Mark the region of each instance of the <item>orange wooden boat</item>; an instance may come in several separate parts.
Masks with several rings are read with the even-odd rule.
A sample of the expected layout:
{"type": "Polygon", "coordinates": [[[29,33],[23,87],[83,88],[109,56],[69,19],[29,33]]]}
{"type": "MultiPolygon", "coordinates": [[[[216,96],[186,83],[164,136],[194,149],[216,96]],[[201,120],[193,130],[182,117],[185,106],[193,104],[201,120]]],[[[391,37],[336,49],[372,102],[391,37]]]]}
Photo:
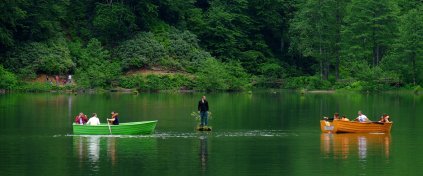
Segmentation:
{"type": "Polygon", "coordinates": [[[384,123],[378,122],[363,122],[351,121],[333,120],[332,122],[324,120],[320,120],[321,131],[324,133],[390,133],[391,128],[393,123],[391,122],[384,123]]]}

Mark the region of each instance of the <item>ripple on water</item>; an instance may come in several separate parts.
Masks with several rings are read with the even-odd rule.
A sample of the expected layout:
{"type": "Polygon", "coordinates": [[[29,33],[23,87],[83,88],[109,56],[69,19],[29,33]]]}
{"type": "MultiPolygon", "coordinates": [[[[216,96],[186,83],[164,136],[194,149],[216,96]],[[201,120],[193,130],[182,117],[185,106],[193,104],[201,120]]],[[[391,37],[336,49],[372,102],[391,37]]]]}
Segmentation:
{"type": "MultiPolygon", "coordinates": [[[[212,137],[220,137],[218,138],[225,137],[283,137],[298,136],[298,134],[294,132],[290,131],[274,130],[244,130],[240,131],[230,131],[208,132],[184,132],[162,131],[157,131],[156,133],[149,135],[96,135],[94,136],[108,138],[112,137],[115,138],[159,138],[163,139],[170,138],[200,138],[205,135],[212,137]]],[[[52,137],[71,136],[75,136],[90,137],[94,135],[80,135],[66,134],[68,135],[55,135],[52,137]]]]}

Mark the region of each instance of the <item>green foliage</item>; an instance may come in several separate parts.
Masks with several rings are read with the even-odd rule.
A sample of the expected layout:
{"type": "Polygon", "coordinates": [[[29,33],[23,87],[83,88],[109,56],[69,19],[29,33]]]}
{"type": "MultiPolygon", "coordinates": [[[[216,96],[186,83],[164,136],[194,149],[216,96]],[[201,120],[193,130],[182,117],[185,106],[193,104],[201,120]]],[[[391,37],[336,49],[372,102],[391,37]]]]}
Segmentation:
{"type": "Polygon", "coordinates": [[[351,59],[362,60],[366,60],[374,66],[378,65],[381,59],[387,52],[390,48],[397,30],[395,13],[397,9],[396,3],[392,1],[366,0],[353,0],[348,5],[346,10],[345,23],[342,30],[343,36],[350,36],[345,39],[343,50],[344,57],[351,59]]]}
{"type": "Polygon", "coordinates": [[[247,73],[241,65],[241,64],[242,63],[233,61],[233,62],[226,63],[224,66],[228,73],[227,82],[228,86],[228,90],[244,90],[250,88],[250,84],[249,86],[250,80],[250,75],[248,74],[247,73]]]}
{"type": "MultiPolygon", "coordinates": [[[[193,117],[196,121],[200,121],[201,118],[200,113],[201,112],[196,111],[193,111],[190,115],[192,119],[193,117]]],[[[212,112],[208,111],[206,112],[208,113],[207,116],[208,114],[208,119],[213,119],[214,115],[213,117],[212,112]]]]}
{"type": "Polygon", "coordinates": [[[0,66],[0,89],[13,89],[17,83],[17,78],[13,73],[6,70],[6,68],[5,70],[1,64],[0,66]]]}
{"type": "Polygon", "coordinates": [[[20,75],[25,78],[31,78],[33,74],[40,73],[57,74],[61,74],[66,73],[73,69],[75,65],[71,59],[70,52],[64,39],[58,38],[59,39],[52,40],[45,42],[38,42],[26,43],[19,46],[12,52],[8,53],[4,65],[20,75]]]}
{"type": "Polygon", "coordinates": [[[331,89],[331,85],[329,81],[323,80],[316,76],[301,76],[299,77],[287,78],[285,82],[284,83],[284,88],[288,88],[292,89],[301,88],[310,90],[317,89],[331,89]]]}
{"type": "MultiPolygon", "coordinates": [[[[26,0],[4,1],[0,5],[0,64],[4,66],[5,73],[13,73],[20,79],[25,81],[36,78],[38,74],[62,75],[67,74],[75,74],[75,83],[84,88],[106,87],[118,85],[127,88],[135,88],[145,90],[171,89],[228,90],[239,90],[248,89],[252,83],[256,86],[319,89],[335,88],[368,91],[386,90],[395,87],[413,87],[423,84],[423,24],[423,4],[417,0],[328,0],[324,1],[308,0],[262,0],[258,1],[236,0],[197,1],[193,0],[135,1],[59,0],[32,1],[26,0]],[[121,71],[130,71],[157,68],[182,73],[174,75],[130,76],[123,75],[121,71]]],[[[45,89],[37,85],[41,91],[45,89]]]]}
{"type": "Polygon", "coordinates": [[[236,62],[229,63],[225,65],[218,61],[212,58],[208,58],[201,65],[200,69],[196,74],[196,89],[209,91],[214,90],[242,90],[248,87],[249,80],[249,76],[241,66],[240,63],[236,62]]]}
{"type": "Polygon", "coordinates": [[[143,32],[136,35],[133,39],[123,42],[114,52],[115,57],[122,63],[122,67],[127,70],[142,68],[148,68],[159,65],[172,70],[185,70],[192,73],[198,69],[199,63],[206,58],[211,57],[210,54],[201,49],[198,44],[198,40],[195,35],[187,31],[180,31],[173,28],[169,28],[156,35],[150,32],[147,33],[143,32]]]}
{"type": "Polygon", "coordinates": [[[211,58],[209,58],[204,61],[196,74],[196,88],[202,90],[225,90],[229,88],[229,86],[226,81],[229,75],[227,71],[221,63],[215,59],[211,58]]]}
{"type": "Polygon", "coordinates": [[[20,7],[22,3],[21,1],[9,1],[8,3],[4,3],[4,2],[0,3],[0,16],[3,18],[0,18],[0,46],[4,46],[8,47],[13,46],[15,42],[14,35],[15,32],[17,28],[18,22],[26,17],[27,13],[26,11],[25,11],[20,7]]]}
{"type": "Polygon", "coordinates": [[[152,66],[165,56],[165,50],[163,46],[154,38],[154,34],[150,33],[141,33],[137,35],[132,39],[125,41],[117,48],[115,52],[117,57],[122,63],[123,69],[127,70],[137,68],[148,67],[152,66]]]}
{"type": "Polygon", "coordinates": [[[123,3],[105,4],[99,3],[96,6],[94,19],[93,20],[93,25],[96,31],[96,35],[104,42],[108,44],[112,44],[121,39],[124,39],[130,36],[137,27],[135,23],[135,16],[131,10],[123,3]]]}
{"type": "Polygon", "coordinates": [[[132,88],[139,89],[147,91],[170,90],[192,89],[192,80],[189,76],[180,74],[164,75],[149,74],[147,75],[138,75],[122,76],[120,79],[120,86],[124,88],[132,88]]]}
{"type": "Polygon", "coordinates": [[[75,73],[75,79],[80,87],[87,88],[102,87],[106,87],[110,86],[113,81],[121,74],[121,68],[119,63],[113,62],[109,60],[110,56],[109,51],[103,48],[98,40],[92,38],[89,42],[85,48],[79,48],[77,44],[74,46],[72,54],[78,62],[78,64],[75,73]]]}
{"type": "Polygon", "coordinates": [[[27,92],[47,92],[55,89],[56,87],[52,85],[44,83],[38,82],[27,82],[20,84],[17,88],[17,90],[27,92]]]}

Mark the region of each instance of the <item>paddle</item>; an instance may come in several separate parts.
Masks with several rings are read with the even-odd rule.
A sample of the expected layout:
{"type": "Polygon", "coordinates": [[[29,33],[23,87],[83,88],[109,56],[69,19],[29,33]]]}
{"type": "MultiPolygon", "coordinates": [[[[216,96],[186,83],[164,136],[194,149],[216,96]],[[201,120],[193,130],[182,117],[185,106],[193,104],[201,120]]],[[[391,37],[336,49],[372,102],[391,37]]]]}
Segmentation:
{"type": "Polygon", "coordinates": [[[110,134],[111,136],[112,134],[110,124],[107,118],[106,119],[108,126],[110,134]]]}

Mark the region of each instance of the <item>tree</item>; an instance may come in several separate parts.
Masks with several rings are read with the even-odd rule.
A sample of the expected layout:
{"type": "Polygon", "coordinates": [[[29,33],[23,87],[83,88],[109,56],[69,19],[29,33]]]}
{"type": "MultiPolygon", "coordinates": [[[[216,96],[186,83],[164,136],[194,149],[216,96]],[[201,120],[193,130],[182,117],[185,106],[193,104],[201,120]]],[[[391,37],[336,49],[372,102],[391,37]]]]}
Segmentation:
{"type": "Polygon", "coordinates": [[[344,41],[343,52],[344,58],[353,59],[358,59],[367,60],[373,67],[377,66],[383,57],[389,50],[395,38],[395,34],[397,30],[396,25],[396,19],[395,12],[397,8],[396,4],[390,0],[386,1],[372,0],[353,0],[348,4],[345,19],[345,24],[342,30],[342,36],[344,36],[344,41]]]}
{"type": "Polygon", "coordinates": [[[399,36],[396,40],[392,50],[388,56],[386,62],[384,62],[384,66],[387,70],[391,70],[397,72],[403,76],[403,80],[415,85],[423,81],[423,77],[419,75],[423,68],[423,56],[423,13],[423,5],[420,4],[404,11],[404,13],[399,19],[399,36]]]}
{"type": "Polygon", "coordinates": [[[10,1],[7,3],[3,3],[5,2],[0,3],[0,17],[1,15],[0,22],[0,48],[13,46],[15,42],[15,36],[14,36],[16,32],[17,26],[19,26],[19,21],[27,17],[27,12],[25,11],[21,8],[23,1],[10,1]]]}
{"type": "Polygon", "coordinates": [[[293,50],[299,51],[303,56],[315,58],[319,63],[321,79],[328,80],[330,63],[337,58],[337,53],[339,49],[338,44],[340,42],[339,35],[339,26],[341,25],[340,8],[338,3],[335,0],[323,1],[306,0],[298,3],[298,10],[295,14],[290,26],[291,36],[291,46],[293,50]]]}
{"type": "Polygon", "coordinates": [[[102,41],[107,44],[114,44],[118,41],[125,39],[130,36],[137,27],[135,23],[135,16],[132,11],[128,9],[126,5],[122,3],[114,3],[106,4],[98,3],[95,10],[96,11],[95,16],[93,20],[93,24],[95,31],[97,37],[102,41]]]}
{"type": "Polygon", "coordinates": [[[101,42],[96,39],[91,39],[87,44],[86,48],[73,47],[72,54],[76,59],[78,64],[75,73],[76,82],[82,87],[92,88],[97,87],[105,87],[111,84],[111,82],[117,78],[117,76],[121,74],[121,68],[119,64],[115,62],[110,62],[110,55],[109,51],[105,49],[101,46],[101,42]]]}

